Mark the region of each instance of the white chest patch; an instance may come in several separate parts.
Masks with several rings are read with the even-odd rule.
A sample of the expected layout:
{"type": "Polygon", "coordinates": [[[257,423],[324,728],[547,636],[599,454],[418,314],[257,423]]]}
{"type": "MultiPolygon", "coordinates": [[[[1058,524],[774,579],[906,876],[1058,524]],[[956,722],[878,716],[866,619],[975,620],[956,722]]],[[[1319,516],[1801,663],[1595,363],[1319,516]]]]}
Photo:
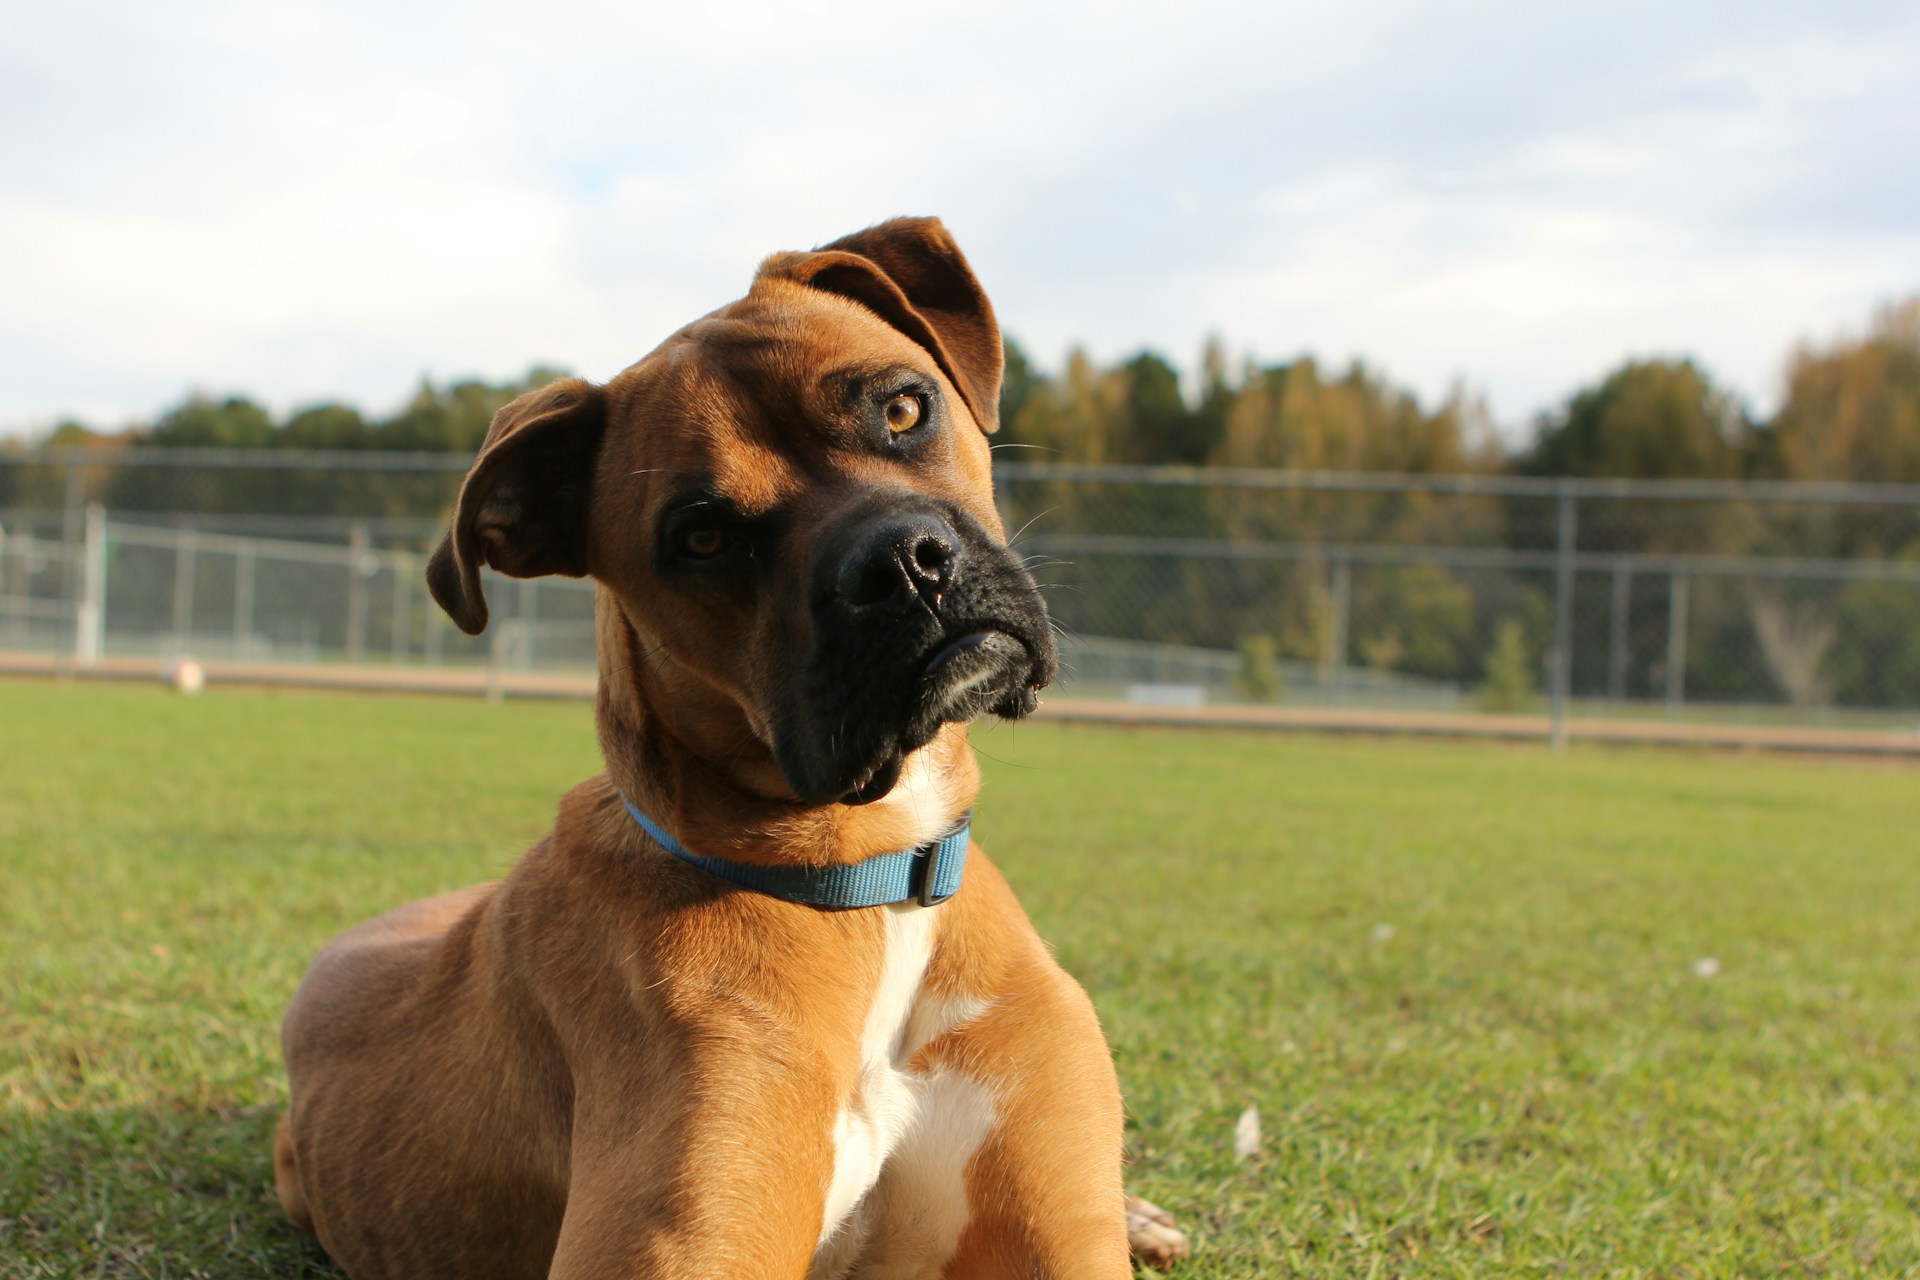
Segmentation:
{"type": "Polygon", "coordinates": [[[944,1001],[920,992],[942,911],[906,903],[885,908],[885,951],[881,974],[863,1027],[859,1072],[853,1089],[833,1122],[834,1164],[810,1280],[856,1276],[875,1279],[937,1274],[967,1223],[964,1166],[993,1124],[992,1098],[983,1085],[945,1068],[917,1076],[905,1066],[925,1043],[983,1011],[980,1001],[944,1001]]]}

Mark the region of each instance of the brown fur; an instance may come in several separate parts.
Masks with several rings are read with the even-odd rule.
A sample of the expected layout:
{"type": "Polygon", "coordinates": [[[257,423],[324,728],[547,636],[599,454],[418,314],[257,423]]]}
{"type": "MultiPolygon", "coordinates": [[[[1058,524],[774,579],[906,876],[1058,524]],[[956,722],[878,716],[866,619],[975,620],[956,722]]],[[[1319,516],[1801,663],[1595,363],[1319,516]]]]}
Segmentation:
{"type": "MultiPolygon", "coordinates": [[[[769,751],[769,704],[782,657],[797,643],[807,533],[877,486],[937,492],[1004,537],[992,502],[988,446],[999,376],[999,330],[964,260],[937,221],[901,219],[815,252],[769,258],[744,299],[690,325],[604,387],[567,379],[504,408],[464,485],[449,538],[429,572],[436,593],[469,631],[486,625],[479,563],[513,574],[591,573],[598,582],[599,735],[608,771],[565,795],[553,830],[500,881],[408,905],[339,936],[320,953],[288,1011],[283,1035],[293,1101],[275,1147],[281,1203],[357,1278],[807,1276],[835,1158],[832,1122],[857,1087],[862,1026],[885,960],[884,908],[823,912],[736,890],[662,852],[625,814],[616,786],[694,849],[739,860],[817,865],[855,861],[920,840],[928,815],[907,804],[799,804],[769,751]],[[745,511],[783,510],[800,541],[781,580],[747,600],[685,591],[656,570],[652,532],[670,476],[699,470],[745,511]],[[909,474],[846,437],[826,374],[885,364],[912,366],[950,390],[956,419],[927,465],[909,474]]],[[[982,1011],[921,1045],[909,1070],[958,1072],[992,1092],[994,1125],[965,1167],[966,1225],[952,1254],[885,1275],[1129,1276],[1120,1179],[1121,1107],[1111,1063],[1088,999],[1042,946],[996,868],[974,847],[961,893],[939,907],[921,1000],[972,999],[982,1011]]],[[[923,750],[942,821],[973,806],[980,778],[962,725],[950,724],[923,750]]],[[[885,1174],[868,1196],[882,1219],[905,1221],[918,1210],[885,1174]]],[[[850,1274],[898,1264],[882,1224],[850,1274]]]]}

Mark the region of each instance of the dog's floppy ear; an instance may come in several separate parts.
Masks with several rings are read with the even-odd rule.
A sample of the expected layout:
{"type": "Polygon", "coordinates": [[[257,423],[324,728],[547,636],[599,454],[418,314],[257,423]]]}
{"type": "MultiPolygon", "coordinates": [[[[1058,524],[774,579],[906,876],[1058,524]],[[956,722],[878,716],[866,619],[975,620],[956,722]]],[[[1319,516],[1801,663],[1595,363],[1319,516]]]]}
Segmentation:
{"type": "Polygon", "coordinates": [[[956,243],[937,217],[897,218],[837,240],[809,254],[779,255],[762,268],[863,304],[927,349],[964,399],[983,431],[996,431],[1004,355],[1001,337],[992,307],[956,243]]]}
{"type": "Polygon", "coordinates": [[[464,632],[478,635],[485,627],[489,613],[478,576],[483,563],[508,576],[524,578],[553,574],[581,576],[586,573],[586,523],[593,465],[604,430],[604,392],[581,378],[565,378],[519,397],[496,412],[479,453],[462,484],[448,532],[427,563],[426,578],[432,596],[464,632]]]}

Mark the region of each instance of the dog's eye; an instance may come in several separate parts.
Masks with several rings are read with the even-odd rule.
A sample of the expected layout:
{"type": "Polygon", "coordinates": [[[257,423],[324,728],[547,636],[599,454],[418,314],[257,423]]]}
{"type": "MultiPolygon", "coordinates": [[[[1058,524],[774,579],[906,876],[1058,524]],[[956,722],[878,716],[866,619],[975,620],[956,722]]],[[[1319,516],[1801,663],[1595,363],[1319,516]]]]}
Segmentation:
{"type": "Polygon", "coordinates": [[[703,525],[689,529],[681,535],[680,542],[683,551],[694,558],[707,559],[716,556],[729,549],[733,543],[733,535],[726,529],[713,525],[703,525]]]}
{"type": "Polygon", "coordinates": [[[897,437],[918,425],[924,416],[924,406],[920,396],[911,394],[902,394],[894,397],[887,403],[885,411],[887,425],[891,433],[897,437]]]}

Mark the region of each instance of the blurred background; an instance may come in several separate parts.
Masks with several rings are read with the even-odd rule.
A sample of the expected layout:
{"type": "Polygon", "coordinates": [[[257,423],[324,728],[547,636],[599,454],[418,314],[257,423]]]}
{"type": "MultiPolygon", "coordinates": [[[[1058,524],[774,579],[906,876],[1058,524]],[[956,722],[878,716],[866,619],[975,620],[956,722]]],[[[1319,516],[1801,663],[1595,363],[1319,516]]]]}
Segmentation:
{"type": "Polygon", "coordinates": [[[1920,703],[1920,180],[1920,14],[1904,4],[1650,6],[970,6],[963,14],[860,5],[643,9],[305,5],[10,6],[0,85],[0,649],[15,666],[150,672],[155,661],[383,669],[510,692],[579,690],[592,665],[589,588],[557,580],[496,589],[502,623],[482,641],[458,635],[424,597],[419,566],[493,409],[564,370],[604,380],[686,320],[740,293],[756,260],[907,211],[945,217],[996,301],[1009,341],[998,466],[1003,509],[1074,639],[1064,694],[1137,706],[1496,717],[1803,726],[1913,735],[1920,703]]]}

